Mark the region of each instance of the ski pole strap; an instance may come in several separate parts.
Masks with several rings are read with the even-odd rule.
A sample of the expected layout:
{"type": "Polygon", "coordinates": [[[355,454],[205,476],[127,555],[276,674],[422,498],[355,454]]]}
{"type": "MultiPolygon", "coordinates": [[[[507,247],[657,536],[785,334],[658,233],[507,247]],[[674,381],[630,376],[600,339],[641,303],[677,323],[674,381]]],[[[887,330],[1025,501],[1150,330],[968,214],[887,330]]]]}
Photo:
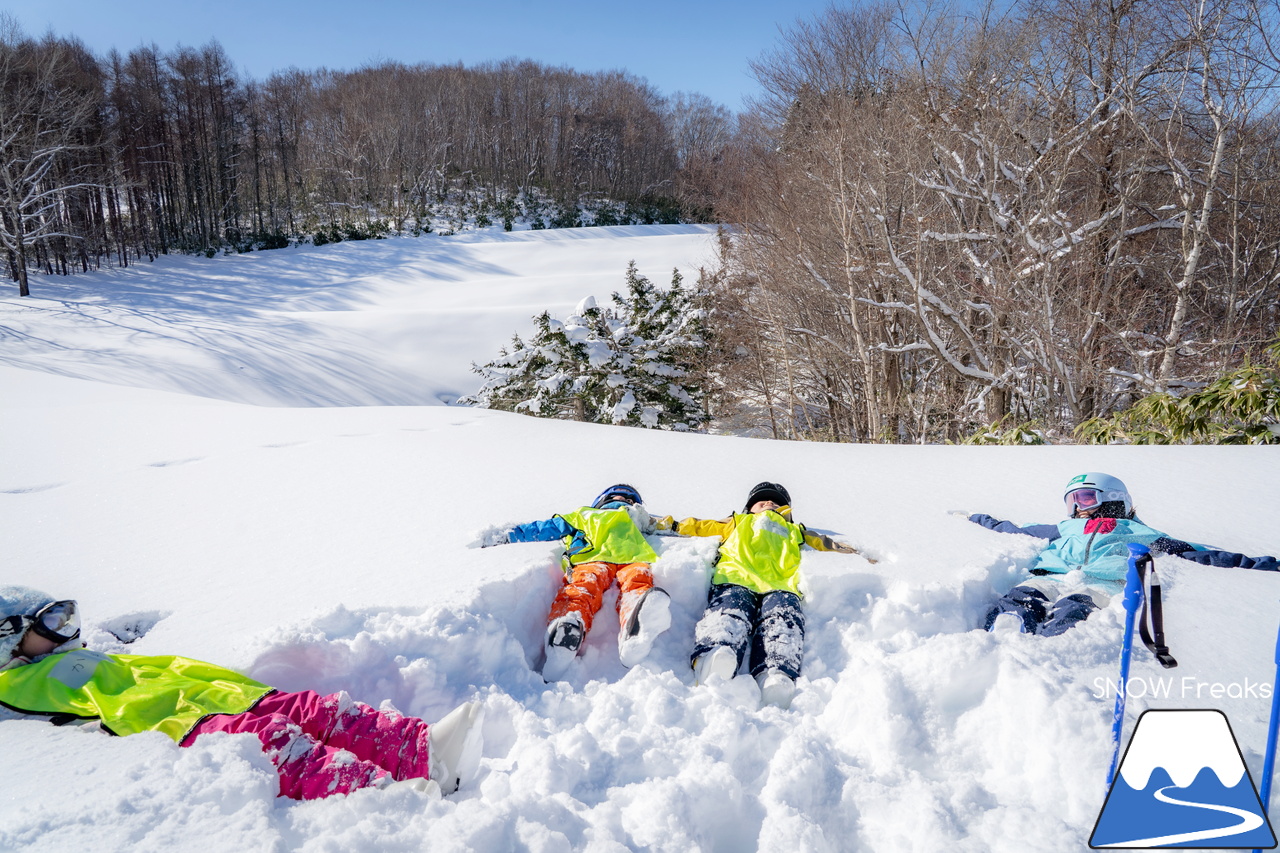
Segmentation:
{"type": "Polygon", "coordinates": [[[1178,665],[1166,644],[1163,624],[1162,589],[1151,556],[1147,554],[1138,560],[1138,570],[1145,583],[1146,570],[1150,569],[1150,583],[1148,592],[1143,599],[1142,612],[1139,622],[1139,634],[1146,648],[1151,651],[1163,668],[1173,668],[1178,665]],[[1150,630],[1148,626],[1148,601],[1150,605],[1150,630]]]}

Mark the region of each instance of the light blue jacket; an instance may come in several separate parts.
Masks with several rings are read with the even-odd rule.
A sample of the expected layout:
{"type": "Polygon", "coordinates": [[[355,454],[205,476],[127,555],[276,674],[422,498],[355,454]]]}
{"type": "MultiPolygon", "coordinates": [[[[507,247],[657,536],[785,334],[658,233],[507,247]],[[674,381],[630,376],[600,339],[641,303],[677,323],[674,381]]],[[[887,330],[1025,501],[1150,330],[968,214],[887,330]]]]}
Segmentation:
{"type": "Polygon", "coordinates": [[[1150,547],[1158,540],[1168,538],[1165,534],[1134,520],[1105,518],[1079,519],[1065,519],[1057,524],[1059,535],[1041,552],[1033,569],[1055,573],[1064,573],[1080,568],[1089,578],[1101,580],[1122,580],[1126,577],[1129,557],[1128,544],[1135,543],[1150,547]]]}
{"type": "Polygon", "coordinates": [[[1064,573],[1079,568],[1090,578],[1111,581],[1123,581],[1127,571],[1128,554],[1127,545],[1131,542],[1145,545],[1155,554],[1171,554],[1204,565],[1274,571],[1280,568],[1275,557],[1253,557],[1178,540],[1135,519],[1066,519],[1055,525],[1030,525],[1021,527],[981,513],[969,516],[970,521],[999,532],[1020,533],[1051,540],[1032,568],[1035,573],[1064,573]]]}

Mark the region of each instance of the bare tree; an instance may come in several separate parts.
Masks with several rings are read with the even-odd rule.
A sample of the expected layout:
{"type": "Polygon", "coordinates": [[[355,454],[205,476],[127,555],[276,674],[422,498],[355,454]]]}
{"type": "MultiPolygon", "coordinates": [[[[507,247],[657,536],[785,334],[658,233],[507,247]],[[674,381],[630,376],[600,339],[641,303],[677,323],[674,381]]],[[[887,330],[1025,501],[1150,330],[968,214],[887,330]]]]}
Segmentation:
{"type": "Polygon", "coordinates": [[[1253,6],[1207,0],[1176,6],[1091,0],[1048,0],[1016,13],[960,16],[945,6],[888,4],[833,9],[788,31],[780,49],[754,66],[767,94],[744,127],[751,144],[742,146],[737,273],[759,296],[740,311],[768,331],[760,345],[781,356],[786,375],[775,379],[776,392],[795,399],[799,429],[821,435],[909,440],[955,439],[979,425],[1012,416],[1066,428],[1148,388],[1184,385],[1226,358],[1265,325],[1239,323],[1240,293],[1275,295],[1273,203],[1257,193],[1257,180],[1274,181],[1263,139],[1274,139],[1273,73],[1265,60],[1265,27],[1253,6]],[[1216,322],[1231,317],[1229,337],[1216,322]]]}
{"type": "Polygon", "coordinates": [[[68,83],[75,70],[67,45],[51,38],[38,42],[23,39],[11,21],[0,19],[0,242],[7,252],[12,276],[18,283],[20,296],[29,296],[29,271],[33,251],[50,240],[76,237],[63,227],[62,208],[68,192],[88,185],[70,158],[85,147],[80,135],[81,128],[89,122],[97,107],[92,94],[77,89],[68,83]]]}

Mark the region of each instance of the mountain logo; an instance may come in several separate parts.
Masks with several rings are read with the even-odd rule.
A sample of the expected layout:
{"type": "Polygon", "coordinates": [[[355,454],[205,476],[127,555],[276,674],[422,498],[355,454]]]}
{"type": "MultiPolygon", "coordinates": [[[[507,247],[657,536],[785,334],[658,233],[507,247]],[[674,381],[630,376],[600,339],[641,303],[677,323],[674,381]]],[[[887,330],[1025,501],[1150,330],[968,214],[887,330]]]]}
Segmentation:
{"type": "Polygon", "coordinates": [[[1088,844],[1093,849],[1124,848],[1273,849],[1277,842],[1226,716],[1218,710],[1148,710],[1140,716],[1088,844]]]}

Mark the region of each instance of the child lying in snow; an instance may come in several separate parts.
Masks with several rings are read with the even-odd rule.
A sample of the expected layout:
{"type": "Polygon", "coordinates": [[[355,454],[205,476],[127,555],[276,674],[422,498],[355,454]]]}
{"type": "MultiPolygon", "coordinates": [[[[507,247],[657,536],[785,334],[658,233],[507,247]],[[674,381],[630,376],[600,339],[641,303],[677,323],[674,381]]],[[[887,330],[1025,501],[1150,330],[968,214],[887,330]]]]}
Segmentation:
{"type": "Polygon", "coordinates": [[[1128,489],[1119,479],[1103,473],[1086,473],[1069,480],[1063,497],[1071,517],[1059,523],[1021,527],[983,514],[968,515],[970,521],[999,532],[1028,534],[1050,541],[1030,570],[1032,577],[1022,582],[996,601],[986,616],[986,630],[999,629],[998,620],[1021,632],[1053,636],[1064,633],[1123,591],[1128,565],[1128,543],[1145,544],[1153,554],[1168,554],[1205,565],[1275,571],[1278,567],[1275,557],[1254,558],[1179,541],[1138,521],[1128,489]],[[1065,574],[1078,568],[1084,575],[1083,589],[1064,584],[1065,574]]]}
{"type": "Polygon", "coordinates": [[[591,505],[544,520],[519,525],[488,537],[481,546],[563,539],[564,584],[551,605],[544,643],[545,661],[542,672],[546,682],[559,680],[569,671],[602,604],[603,595],[616,579],[618,585],[619,657],[624,666],[633,666],[647,656],[656,637],[670,627],[669,595],[655,585],[650,566],[657,556],[644,537],[655,530],[638,491],[628,484],[616,484],[605,489],[591,505]]]}
{"type": "Polygon", "coordinates": [[[225,668],[181,657],[102,654],[83,648],[76,602],[59,600],[27,587],[9,586],[0,589],[0,718],[44,718],[55,724],[96,724],[112,734],[125,735],[151,730],[163,732],[184,747],[210,732],[251,733],[257,736],[279,774],[281,795],[297,799],[313,799],[401,782],[423,791],[436,784],[449,794],[474,773],[480,756],[482,707],[477,701],[464,704],[430,727],[420,719],[376,710],[341,693],[322,697],[311,691],[284,693],[225,668]]]}
{"type": "Polygon", "coordinates": [[[692,661],[698,684],[714,676],[732,678],[750,650],[750,672],[761,686],[762,703],[788,708],[802,664],[805,624],[799,588],[799,568],[803,544],[819,550],[858,553],[852,546],[811,532],[792,520],[789,494],[783,486],[765,481],[751,489],[743,512],[720,521],[687,518],[671,526],[679,536],[720,536],[716,569],[709,592],[707,608],[696,627],[692,661]]]}

